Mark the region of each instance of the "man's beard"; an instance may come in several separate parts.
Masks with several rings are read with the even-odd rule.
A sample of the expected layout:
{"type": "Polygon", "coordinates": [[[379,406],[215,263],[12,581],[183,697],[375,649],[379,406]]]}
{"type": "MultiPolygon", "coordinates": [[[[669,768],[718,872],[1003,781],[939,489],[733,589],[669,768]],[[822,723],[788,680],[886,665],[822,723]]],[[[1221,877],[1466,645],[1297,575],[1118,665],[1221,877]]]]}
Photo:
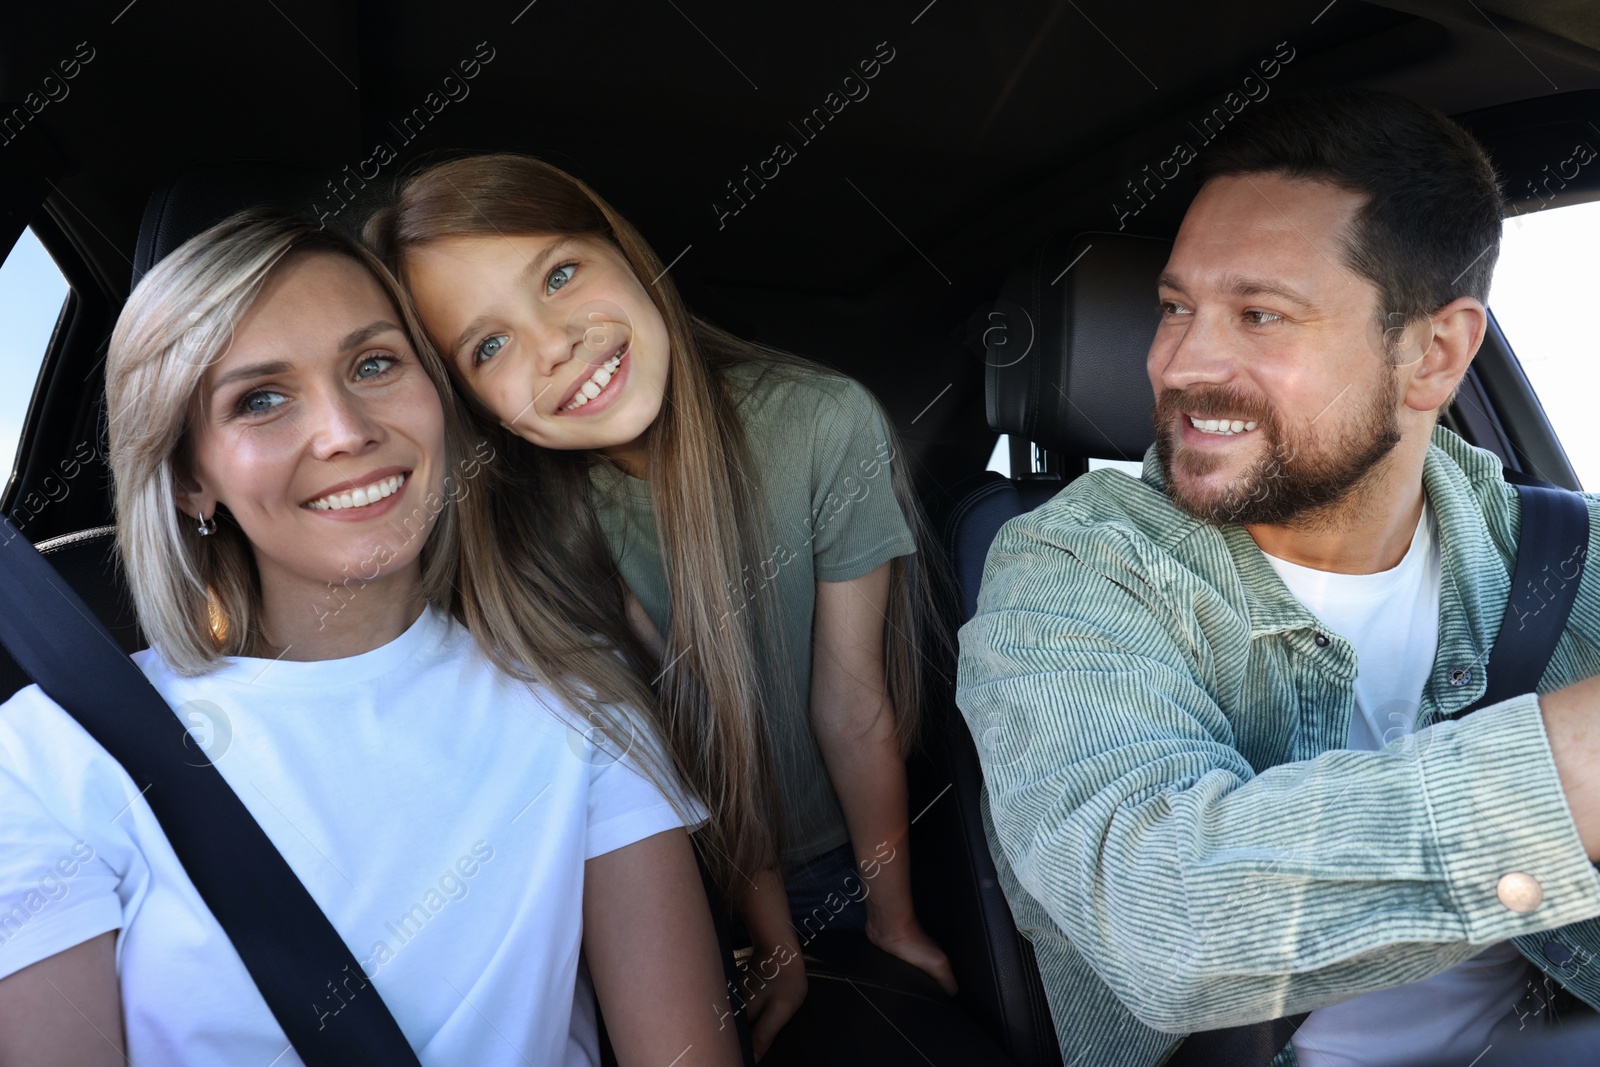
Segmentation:
{"type": "Polygon", "coordinates": [[[1398,416],[1399,376],[1390,369],[1359,413],[1329,440],[1317,442],[1310,427],[1291,436],[1270,408],[1229,387],[1161,391],[1154,414],[1157,456],[1166,482],[1165,493],[1179,508],[1203,521],[1222,524],[1312,525],[1346,498],[1402,440],[1398,416]],[[1232,458],[1186,450],[1178,454],[1178,421],[1186,412],[1200,418],[1228,418],[1255,422],[1269,449],[1221,491],[1204,500],[1187,496],[1175,475],[1174,464],[1191,477],[1204,477],[1232,458]]]}

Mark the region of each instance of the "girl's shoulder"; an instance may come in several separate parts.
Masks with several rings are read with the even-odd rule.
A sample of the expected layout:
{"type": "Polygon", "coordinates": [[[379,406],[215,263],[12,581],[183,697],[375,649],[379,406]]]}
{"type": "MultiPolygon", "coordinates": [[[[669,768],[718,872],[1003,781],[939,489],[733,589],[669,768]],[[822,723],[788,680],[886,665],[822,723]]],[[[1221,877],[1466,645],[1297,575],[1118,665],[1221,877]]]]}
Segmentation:
{"type": "Polygon", "coordinates": [[[717,371],[727,384],[743,424],[749,429],[776,423],[817,427],[822,422],[842,417],[852,422],[871,418],[877,411],[877,403],[868,389],[855,379],[829,369],[807,363],[751,359],[727,364],[717,371]]]}

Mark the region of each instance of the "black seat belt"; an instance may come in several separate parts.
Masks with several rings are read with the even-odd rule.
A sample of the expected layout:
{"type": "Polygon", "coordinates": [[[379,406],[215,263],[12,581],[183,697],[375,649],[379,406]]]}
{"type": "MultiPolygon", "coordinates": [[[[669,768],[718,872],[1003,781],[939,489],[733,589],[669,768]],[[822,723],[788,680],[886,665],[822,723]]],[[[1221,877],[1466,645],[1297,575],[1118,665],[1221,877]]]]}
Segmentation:
{"type": "Polygon", "coordinates": [[[0,641],[47,695],[69,713],[124,768],[143,795],[195,887],[227,935],[289,1041],[308,1067],[420,1066],[414,1051],[349,948],[215,766],[206,760],[196,767],[197,748],[184,744],[187,728],[70,586],[4,518],[0,521],[0,641]]]}
{"type": "MultiPolygon", "coordinates": [[[[1535,691],[1568,620],[1578,590],[1589,544],[1590,524],[1587,502],[1580,494],[1544,485],[1516,484],[1521,503],[1520,535],[1507,606],[1485,670],[1489,681],[1483,697],[1450,716],[1454,719],[1512,697],[1535,691]]],[[[1163,1067],[1264,1067],[1284,1048],[1309,1012],[1254,1024],[1191,1033],[1163,1067]]]]}

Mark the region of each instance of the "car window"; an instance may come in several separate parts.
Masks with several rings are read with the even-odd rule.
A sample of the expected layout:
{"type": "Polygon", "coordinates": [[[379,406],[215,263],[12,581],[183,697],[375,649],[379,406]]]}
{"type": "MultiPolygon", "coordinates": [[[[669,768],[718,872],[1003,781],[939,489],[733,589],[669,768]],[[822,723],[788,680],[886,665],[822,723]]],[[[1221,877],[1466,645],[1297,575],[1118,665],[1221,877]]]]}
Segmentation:
{"type": "Polygon", "coordinates": [[[1600,332],[1593,328],[1591,307],[1600,281],[1600,201],[1527,213],[1507,219],[1490,295],[1492,310],[1554,428],[1584,488],[1600,488],[1600,421],[1594,417],[1593,398],[1600,389],[1600,332]]]}
{"type": "Polygon", "coordinates": [[[0,267],[0,344],[0,488],[11,479],[23,425],[48,345],[70,287],[31,229],[25,230],[0,267]]]}
{"type": "MultiPolygon", "coordinates": [[[[987,469],[1001,474],[1007,477],[1011,476],[1009,435],[1001,434],[989,460],[987,469]]],[[[1106,467],[1123,470],[1134,478],[1141,477],[1143,465],[1141,460],[1129,460],[1090,458],[1089,469],[1094,470],[1106,467]]]]}

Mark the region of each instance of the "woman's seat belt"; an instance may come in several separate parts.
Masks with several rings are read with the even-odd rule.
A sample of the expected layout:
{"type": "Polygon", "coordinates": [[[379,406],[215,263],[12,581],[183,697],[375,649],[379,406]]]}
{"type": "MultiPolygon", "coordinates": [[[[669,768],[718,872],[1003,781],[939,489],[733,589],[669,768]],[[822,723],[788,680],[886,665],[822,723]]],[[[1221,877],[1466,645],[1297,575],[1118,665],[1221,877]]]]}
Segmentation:
{"type": "Polygon", "coordinates": [[[6,519],[0,520],[0,641],[35,682],[122,765],[151,808],[182,865],[238,953],[287,1038],[308,1067],[421,1067],[413,1049],[348,947],[221,774],[195,747],[184,743],[187,728],[77,594],[6,519]]]}

